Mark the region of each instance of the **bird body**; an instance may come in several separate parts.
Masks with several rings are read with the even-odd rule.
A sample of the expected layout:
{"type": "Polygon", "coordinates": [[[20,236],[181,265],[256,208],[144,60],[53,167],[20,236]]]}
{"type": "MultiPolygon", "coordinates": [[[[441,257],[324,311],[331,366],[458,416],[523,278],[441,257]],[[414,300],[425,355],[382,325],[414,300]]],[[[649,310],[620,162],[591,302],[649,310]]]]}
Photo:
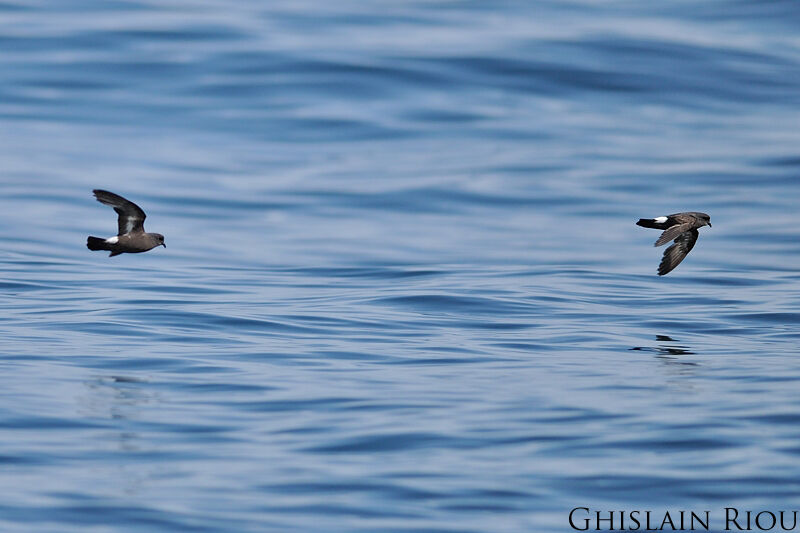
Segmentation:
{"type": "Polygon", "coordinates": [[[112,206],[118,215],[118,235],[105,239],[89,235],[86,246],[92,251],[101,250],[111,251],[110,257],[125,253],[139,253],[148,251],[157,246],[165,246],[163,235],[156,233],[148,233],[144,231],[143,224],[146,216],[143,210],[134,203],[116,194],[104,190],[94,189],[93,193],[97,200],[104,204],[112,206]]]}
{"type": "Polygon", "coordinates": [[[694,246],[699,235],[698,229],[706,225],[711,227],[709,214],[698,212],[684,212],[648,219],[640,219],[636,224],[643,227],[664,230],[660,237],[653,243],[656,247],[664,245],[670,241],[675,242],[665,250],[657,275],[662,276],[668,273],[681,263],[694,246]]]}

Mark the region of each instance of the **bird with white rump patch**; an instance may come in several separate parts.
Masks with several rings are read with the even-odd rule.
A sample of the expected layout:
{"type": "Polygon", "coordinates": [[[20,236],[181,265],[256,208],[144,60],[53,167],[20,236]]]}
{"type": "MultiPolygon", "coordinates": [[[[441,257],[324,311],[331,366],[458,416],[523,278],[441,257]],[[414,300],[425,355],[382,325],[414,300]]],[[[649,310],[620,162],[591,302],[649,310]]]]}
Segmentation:
{"type": "Polygon", "coordinates": [[[698,229],[704,226],[711,226],[709,214],[700,212],[685,212],[649,219],[640,219],[636,224],[643,227],[664,230],[653,246],[661,246],[674,239],[674,244],[667,248],[658,269],[658,275],[662,276],[668,273],[681,263],[694,246],[699,236],[698,229]]]}
{"type": "Polygon", "coordinates": [[[156,233],[148,233],[144,231],[143,224],[146,216],[143,210],[134,203],[116,194],[104,190],[94,189],[93,193],[97,200],[104,204],[112,206],[118,214],[118,235],[105,239],[89,235],[87,241],[87,246],[91,251],[106,250],[111,252],[109,258],[124,253],[139,253],[148,251],[157,246],[162,246],[166,247],[163,235],[156,233]]]}

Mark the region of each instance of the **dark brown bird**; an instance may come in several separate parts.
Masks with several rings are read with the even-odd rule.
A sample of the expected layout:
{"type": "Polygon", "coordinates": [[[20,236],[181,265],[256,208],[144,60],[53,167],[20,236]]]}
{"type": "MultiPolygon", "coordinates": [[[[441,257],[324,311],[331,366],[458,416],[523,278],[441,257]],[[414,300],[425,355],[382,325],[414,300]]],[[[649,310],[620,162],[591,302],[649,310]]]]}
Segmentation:
{"type": "Polygon", "coordinates": [[[666,249],[658,270],[658,275],[662,276],[673,270],[686,256],[693,248],[699,235],[698,229],[706,225],[711,227],[710,215],[699,212],[685,212],[649,219],[641,219],[635,224],[644,227],[664,230],[653,246],[662,246],[673,239],[674,243],[666,249]]]}
{"type": "Polygon", "coordinates": [[[104,190],[94,189],[93,193],[97,200],[104,204],[112,206],[118,214],[118,235],[106,239],[90,236],[87,240],[87,246],[91,251],[106,250],[111,252],[109,258],[124,253],[136,253],[145,252],[157,246],[165,246],[163,235],[156,233],[146,233],[143,226],[146,215],[140,207],[119,195],[104,190]]]}

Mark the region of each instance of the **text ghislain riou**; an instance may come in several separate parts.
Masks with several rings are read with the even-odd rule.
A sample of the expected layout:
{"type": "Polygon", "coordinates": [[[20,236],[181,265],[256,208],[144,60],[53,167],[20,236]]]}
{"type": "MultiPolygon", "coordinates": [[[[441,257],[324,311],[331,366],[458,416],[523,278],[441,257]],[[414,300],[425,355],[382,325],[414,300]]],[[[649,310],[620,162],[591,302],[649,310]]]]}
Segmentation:
{"type": "MultiPolygon", "coordinates": [[[[667,511],[633,510],[626,511],[614,510],[594,510],[587,507],[574,507],[569,514],[569,526],[576,531],[709,531],[712,526],[712,512],[708,510],[700,511],[667,511]]],[[[768,510],[741,510],[731,507],[725,507],[715,518],[716,523],[714,527],[723,526],[725,531],[800,531],[800,511],[768,510]]]]}

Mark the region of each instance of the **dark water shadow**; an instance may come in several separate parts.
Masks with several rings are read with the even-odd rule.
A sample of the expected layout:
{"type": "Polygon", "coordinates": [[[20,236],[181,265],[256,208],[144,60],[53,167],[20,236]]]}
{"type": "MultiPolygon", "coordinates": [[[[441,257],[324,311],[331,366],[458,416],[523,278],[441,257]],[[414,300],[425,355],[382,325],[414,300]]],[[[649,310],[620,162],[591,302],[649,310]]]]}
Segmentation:
{"type": "Polygon", "coordinates": [[[690,347],[673,343],[681,342],[666,335],[656,335],[655,340],[659,343],[654,346],[639,346],[630,348],[631,351],[639,351],[655,353],[657,358],[669,364],[688,366],[699,366],[699,363],[692,361],[687,361],[679,358],[680,356],[693,355],[697,354],[690,347]]]}

